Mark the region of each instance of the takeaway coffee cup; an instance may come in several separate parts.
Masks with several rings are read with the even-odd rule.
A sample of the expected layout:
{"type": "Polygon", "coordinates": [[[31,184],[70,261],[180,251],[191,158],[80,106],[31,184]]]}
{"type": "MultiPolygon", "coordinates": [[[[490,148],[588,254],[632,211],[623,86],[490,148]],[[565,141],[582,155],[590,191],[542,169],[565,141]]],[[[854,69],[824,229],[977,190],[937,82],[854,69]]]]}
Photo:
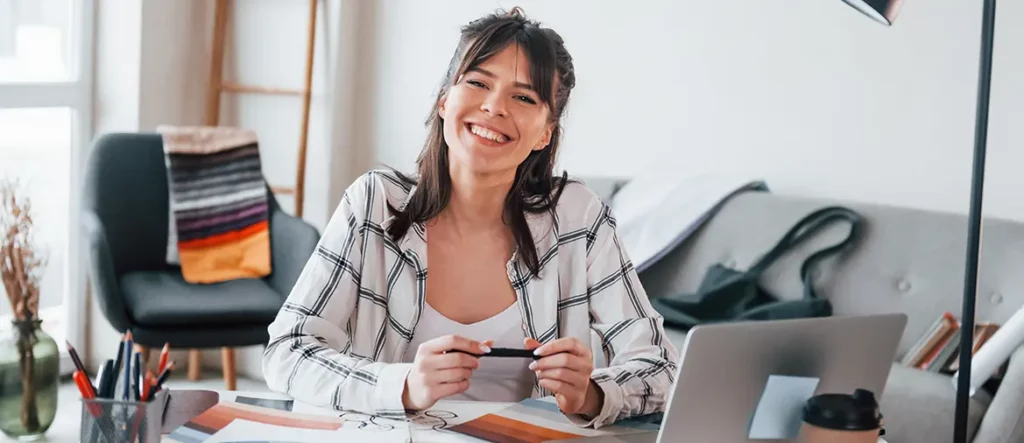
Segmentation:
{"type": "Polygon", "coordinates": [[[815,396],[807,401],[803,410],[803,422],[800,435],[800,443],[877,443],[881,435],[884,435],[882,415],[879,410],[879,406],[872,391],[858,389],[852,394],[832,393],[815,396]]]}

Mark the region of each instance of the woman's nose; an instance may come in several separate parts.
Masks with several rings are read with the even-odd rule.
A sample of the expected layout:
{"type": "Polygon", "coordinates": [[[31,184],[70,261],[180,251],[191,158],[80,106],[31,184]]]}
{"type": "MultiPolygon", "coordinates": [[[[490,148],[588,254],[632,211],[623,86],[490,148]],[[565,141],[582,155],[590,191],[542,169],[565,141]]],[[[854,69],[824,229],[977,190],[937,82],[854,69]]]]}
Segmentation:
{"type": "Polygon", "coordinates": [[[504,101],[499,94],[492,93],[487,95],[481,105],[481,110],[484,112],[497,117],[503,117],[507,116],[507,110],[504,101]]]}

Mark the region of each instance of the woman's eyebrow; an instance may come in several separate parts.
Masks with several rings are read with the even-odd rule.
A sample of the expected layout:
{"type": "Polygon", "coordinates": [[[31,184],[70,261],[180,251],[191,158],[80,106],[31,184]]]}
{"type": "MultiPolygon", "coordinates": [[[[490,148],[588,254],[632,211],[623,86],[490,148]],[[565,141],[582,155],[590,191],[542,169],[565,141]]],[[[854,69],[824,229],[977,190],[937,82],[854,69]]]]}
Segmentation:
{"type": "MultiPolygon", "coordinates": [[[[487,77],[492,78],[496,78],[495,74],[483,68],[477,67],[472,67],[467,70],[477,72],[487,77]]],[[[527,89],[533,91],[534,89],[532,85],[528,83],[516,82],[513,84],[517,87],[527,89]]]]}

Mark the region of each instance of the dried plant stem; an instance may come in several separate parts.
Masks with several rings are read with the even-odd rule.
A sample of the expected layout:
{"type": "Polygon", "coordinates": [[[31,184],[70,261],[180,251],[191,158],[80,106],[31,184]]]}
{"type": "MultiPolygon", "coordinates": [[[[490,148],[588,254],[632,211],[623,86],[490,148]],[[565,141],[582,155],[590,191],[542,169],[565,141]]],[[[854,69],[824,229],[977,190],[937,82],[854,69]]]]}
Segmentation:
{"type": "Polygon", "coordinates": [[[34,341],[34,328],[29,321],[29,326],[18,325],[19,335],[17,342],[22,389],[21,424],[27,432],[36,432],[40,427],[38,411],[36,402],[35,371],[33,347],[34,341]]]}
{"type": "Polygon", "coordinates": [[[21,291],[18,288],[14,276],[7,272],[3,272],[8,268],[9,257],[14,252],[5,247],[0,247],[0,279],[2,279],[6,293],[12,309],[12,313],[18,313],[17,306],[20,300],[21,291]]]}

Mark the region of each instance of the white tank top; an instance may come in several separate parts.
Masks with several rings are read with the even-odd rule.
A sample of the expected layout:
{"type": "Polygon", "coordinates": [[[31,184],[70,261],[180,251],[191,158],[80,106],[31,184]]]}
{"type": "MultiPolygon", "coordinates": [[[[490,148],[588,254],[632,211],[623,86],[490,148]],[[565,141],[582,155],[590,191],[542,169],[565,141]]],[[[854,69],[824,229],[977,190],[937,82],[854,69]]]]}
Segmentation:
{"type": "MultiPolygon", "coordinates": [[[[518,301],[497,315],[468,325],[449,319],[426,303],[421,317],[415,329],[412,340],[404,355],[404,362],[413,362],[420,343],[445,335],[453,334],[479,341],[494,340],[492,347],[523,348],[525,335],[521,327],[521,320],[518,301]]],[[[528,367],[532,359],[497,357],[482,357],[478,368],[474,371],[467,391],[447,398],[454,400],[465,400],[503,402],[517,402],[530,397],[536,376],[528,367]]]]}

